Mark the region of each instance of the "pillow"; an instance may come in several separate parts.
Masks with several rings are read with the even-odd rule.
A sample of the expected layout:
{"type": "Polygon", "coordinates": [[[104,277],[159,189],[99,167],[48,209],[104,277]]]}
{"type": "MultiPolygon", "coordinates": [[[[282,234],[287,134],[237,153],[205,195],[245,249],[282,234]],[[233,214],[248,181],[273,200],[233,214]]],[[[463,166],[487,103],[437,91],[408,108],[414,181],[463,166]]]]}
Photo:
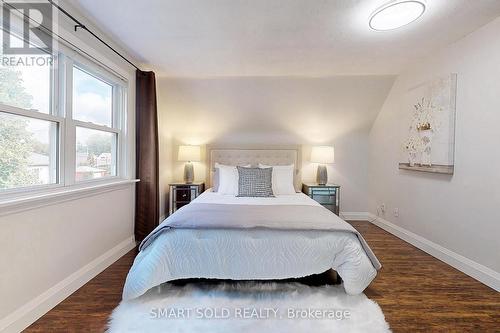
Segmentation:
{"type": "Polygon", "coordinates": [[[294,183],[294,164],[282,166],[281,165],[273,166],[264,165],[259,163],[259,168],[267,168],[272,167],[272,181],[273,193],[276,195],[291,195],[296,193],[294,183]]]}
{"type": "Polygon", "coordinates": [[[272,168],[254,168],[236,167],[239,175],[238,184],[238,197],[274,197],[272,187],[272,168]]]}
{"type": "MultiPolygon", "coordinates": [[[[215,172],[213,180],[214,182],[213,191],[221,194],[236,195],[238,194],[238,172],[235,166],[223,165],[215,162],[215,172]]],[[[249,164],[242,167],[250,167],[249,164]]]]}
{"type": "Polygon", "coordinates": [[[219,184],[219,177],[220,179],[219,172],[219,168],[216,167],[213,175],[212,182],[212,192],[218,192],[219,184]]]}

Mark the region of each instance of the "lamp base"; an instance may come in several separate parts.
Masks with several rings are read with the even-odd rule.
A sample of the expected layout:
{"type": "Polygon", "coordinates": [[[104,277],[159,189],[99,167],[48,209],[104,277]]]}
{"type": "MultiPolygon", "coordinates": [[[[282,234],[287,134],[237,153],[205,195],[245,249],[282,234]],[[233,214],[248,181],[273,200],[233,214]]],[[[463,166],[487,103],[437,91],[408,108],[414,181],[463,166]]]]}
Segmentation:
{"type": "Polygon", "coordinates": [[[326,185],[328,181],[327,168],[325,165],[318,165],[317,174],[317,181],[318,185],[326,185]]]}
{"type": "Polygon", "coordinates": [[[193,183],[194,177],[194,172],[193,165],[191,162],[187,162],[185,165],[184,170],[184,182],[188,184],[189,184],[193,183]]]}

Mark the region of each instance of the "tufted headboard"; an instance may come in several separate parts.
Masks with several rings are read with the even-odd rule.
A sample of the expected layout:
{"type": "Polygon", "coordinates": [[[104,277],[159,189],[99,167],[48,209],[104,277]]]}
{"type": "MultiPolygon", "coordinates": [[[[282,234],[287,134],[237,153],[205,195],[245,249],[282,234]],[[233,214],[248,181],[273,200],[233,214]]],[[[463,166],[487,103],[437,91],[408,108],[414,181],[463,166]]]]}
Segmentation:
{"type": "Polygon", "coordinates": [[[242,165],[249,164],[256,167],[259,163],[270,165],[286,165],[295,164],[294,184],[296,191],[301,191],[301,169],[302,163],[301,159],[302,155],[300,146],[288,146],[252,147],[236,148],[232,147],[228,148],[224,148],[209,146],[207,148],[207,155],[208,159],[207,164],[209,186],[212,186],[215,167],[215,163],[230,165],[242,165]]]}

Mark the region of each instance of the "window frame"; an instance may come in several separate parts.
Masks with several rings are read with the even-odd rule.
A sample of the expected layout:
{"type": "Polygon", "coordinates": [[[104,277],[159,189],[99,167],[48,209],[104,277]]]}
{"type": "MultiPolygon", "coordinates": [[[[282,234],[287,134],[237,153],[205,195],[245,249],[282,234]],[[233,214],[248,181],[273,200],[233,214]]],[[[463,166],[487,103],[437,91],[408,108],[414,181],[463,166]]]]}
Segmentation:
{"type": "MultiPolygon", "coordinates": [[[[58,128],[55,132],[48,135],[55,135],[51,139],[54,143],[51,147],[51,153],[48,158],[52,160],[49,165],[55,167],[55,171],[50,170],[51,174],[53,171],[55,183],[21,186],[4,189],[0,189],[0,200],[5,196],[11,196],[17,194],[23,194],[44,191],[63,187],[64,183],[61,178],[62,164],[61,154],[63,154],[62,149],[63,138],[62,131],[65,125],[65,116],[61,114],[57,104],[58,104],[60,90],[59,87],[60,78],[57,74],[57,69],[59,65],[59,55],[52,55],[52,64],[50,70],[50,81],[49,86],[50,93],[49,108],[48,113],[44,113],[36,109],[26,109],[19,107],[6,104],[0,103],[0,113],[4,113],[21,117],[51,122],[55,123],[58,128]]],[[[19,39],[19,35],[15,34],[19,39]]]]}
{"type": "MultiPolygon", "coordinates": [[[[122,128],[126,125],[121,121],[126,111],[121,96],[126,88],[120,79],[108,72],[104,72],[99,66],[76,54],[69,56],[65,56],[64,64],[65,70],[65,109],[66,107],[65,117],[67,122],[66,137],[73,139],[65,144],[65,152],[72,151],[72,153],[65,157],[65,178],[69,180],[70,185],[79,184],[92,184],[108,180],[125,179],[121,166],[122,162],[122,144],[126,141],[122,139],[122,128]],[[85,128],[115,134],[116,138],[114,148],[115,162],[114,160],[115,175],[107,176],[100,178],[76,181],[76,127],[85,128]],[[112,86],[112,102],[111,127],[107,126],[79,120],[73,118],[73,68],[75,67],[100,80],[112,86]]],[[[112,156],[113,154],[113,145],[112,147],[112,156]]]]}
{"type": "Polygon", "coordinates": [[[64,126],[65,118],[51,114],[47,114],[32,110],[24,109],[0,103],[0,113],[4,113],[12,115],[19,116],[26,118],[52,122],[57,125],[57,130],[55,134],[50,133],[56,137],[51,139],[54,140],[54,145],[50,147],[52,151],[49,157],[51,159],[55,159],[55,164],[49,164],[55,166],[55,171],[49,171],[54,173],[55,182],[54,183],[34,185],[22,186],[4,189],[0,189],[0,198],[5,195],[11,195],[15,193],[24,193],[57,188],[64,186],[61,181],[61,146],[62,139],[61,130],[64,126]]]}
{"type": "Polygon", "coordinates": [[[51,97],[48,114],[33,110],[28,110],[0,103],[0,112],[41,120],[54,122],[57,126],[54,148],[55,152],[51,154],[50,158],[56,158],[55,171],[55,183],[23,186],[5,189],[0,189],[0,202],[6,199],[46,193],[63,189],[82,188],[120,181],[127,180],[128,174],[127,158],[129,153],[127,133],[128,101],[129,84],[127,79],[117,76],[110,70],[105,68],[97,61],[81,55],[71,48],[60,43],[57,53],[53,54],[53,63],[51,67],[51,97]],[[74,65],[80,69],[112,86],[112,116],[111,127],[77,120],[72,118],[73,70],[74,65]],[[115,134],[115,143],[112,147],[112,154],[114,154],[114,163],[115,175],[80,181],[76,181],[76,126],[115,134]]]}

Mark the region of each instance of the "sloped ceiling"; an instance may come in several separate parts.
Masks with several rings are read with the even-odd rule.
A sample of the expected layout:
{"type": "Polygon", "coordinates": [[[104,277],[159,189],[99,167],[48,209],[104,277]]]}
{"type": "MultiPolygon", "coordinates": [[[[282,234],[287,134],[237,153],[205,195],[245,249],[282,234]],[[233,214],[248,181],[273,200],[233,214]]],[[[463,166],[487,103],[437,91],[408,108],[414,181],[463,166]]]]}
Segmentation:
{"type": "Polygon", "coordinates": [[[393,83],[393,76],[333,76],[326,78],[262,77],[191,79],[185,78],[160,78],[157,84],[161,87],[158,97],[160,110],[165,121],[161,123],[162,131],[186,143],[195,144],[202,144],[210,142],[237,143],[267,143],[271,142],[290,143],[324,143],[333,142],[352,133],[367,133],[375,119],[393,83]]]}
{"type": "Polygon", "coordinates": [[[369,29],[368,18],[375,9],[389,1],[385,0],[148,0],[69,0],[77,7],[146,67],[154,69],[158,75],[176,77],[252,76],[328,76],[335,75],[398,74],[408,64],[466,35],[500,15],[500,0],[427,0],[427,10],[424,16],[416,22],[403,28],[388,32],[376,32],[369,29]]]}

